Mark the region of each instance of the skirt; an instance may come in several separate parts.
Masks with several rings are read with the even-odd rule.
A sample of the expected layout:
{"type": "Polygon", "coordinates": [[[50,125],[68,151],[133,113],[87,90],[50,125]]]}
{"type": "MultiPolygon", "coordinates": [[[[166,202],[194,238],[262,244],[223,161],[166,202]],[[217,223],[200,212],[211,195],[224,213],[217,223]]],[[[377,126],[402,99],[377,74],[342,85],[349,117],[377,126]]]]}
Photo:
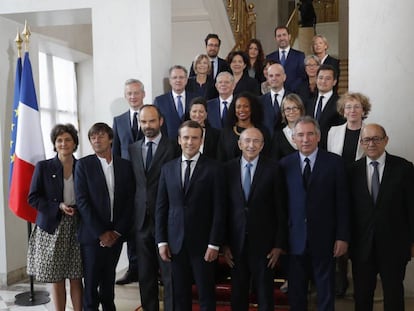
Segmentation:
{"type": "Polygon", "coordinates": [[[69,216],[63,213],[61,222],[53,234],[48,233],[36,225],[32,232],[29,241],[27,261],[27,274],[34,276],[38,282],[53,283],[61,281],[65,279],[78,279],[82,278],[82,265],[79,242],[77,240],[77,230],[79,223],[79,217],[75,216],[69,216]]]}

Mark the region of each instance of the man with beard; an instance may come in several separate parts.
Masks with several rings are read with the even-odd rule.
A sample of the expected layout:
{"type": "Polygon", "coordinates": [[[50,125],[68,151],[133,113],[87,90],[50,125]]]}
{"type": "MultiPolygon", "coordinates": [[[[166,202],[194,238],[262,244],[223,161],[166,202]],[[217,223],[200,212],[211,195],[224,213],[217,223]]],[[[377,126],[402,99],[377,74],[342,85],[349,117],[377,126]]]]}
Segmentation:
{"type": "Polygon", "coordinates": [[[161,134],[160,129],[163,123],[163,119],[158,108],[153,105],[145,105],[140,109],[139,120],[144,137],[140,140],[129,146],[129,152],[136,180],[135,209],[135,228],[137,249],[141,303],[144,310],[153,311],[159,311],[158,292],[158,272],[160,270],[164,288],[164,310],[169,311],[173,311],[172,291],[171,272],[170,263],[162,261],[159,257],[154,235],[155,227],[154,215],[158,182],[162,165],[178,155],[178,147],[175,142],[170,141],[167,137],[161,134]]]}

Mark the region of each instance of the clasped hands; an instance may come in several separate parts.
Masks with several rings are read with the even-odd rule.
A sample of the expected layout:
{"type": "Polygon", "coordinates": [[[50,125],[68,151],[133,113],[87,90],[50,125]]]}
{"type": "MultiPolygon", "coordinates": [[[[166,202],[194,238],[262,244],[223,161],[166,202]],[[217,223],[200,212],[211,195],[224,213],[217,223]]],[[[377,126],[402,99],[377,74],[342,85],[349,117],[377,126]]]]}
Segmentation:
{"type": "Polygon", "coordinates": [[[115,244],[117,240],[120,236],[117,232],[113,231],[107,231],[105,232],[99,236],[100,244],[101,247],[111,247],[115,244]]]}

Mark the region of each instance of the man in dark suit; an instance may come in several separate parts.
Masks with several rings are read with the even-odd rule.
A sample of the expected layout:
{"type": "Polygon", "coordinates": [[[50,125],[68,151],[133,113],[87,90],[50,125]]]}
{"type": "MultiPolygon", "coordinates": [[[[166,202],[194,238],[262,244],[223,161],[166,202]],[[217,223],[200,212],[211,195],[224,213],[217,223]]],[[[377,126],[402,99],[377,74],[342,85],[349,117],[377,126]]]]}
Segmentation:
{"type": "Polygon", "coordinates": [[[267,80],[269,84],[270,88],[270,92],[263,95],[259,98],[263,108],[263,124],[268,130],[271,136],[273,136],[274,131],[278,129],[282,128],[282,114],[280,108],[283,98],[289,93],[284,89],[284,84],[286,80],[286,75],[284,69],[282,65],[276,63],[269,66],[268,71],[268,76],[267,80]]]}
{"type": "Polygon", "coordinates": [[[318,298],[318,311],[334,310],[335,287],[334,282],[334,257],[342,256],[347,251],[349,238],[349,200],[344,165],[342,158],[335,154],[319,149],[320,131],[316,120],[306,115],[298,120],[293,131],[293,139],[299,151],[283,158],[280,162],[285,178],[287,193],[287,201],[289,217],[289,303],[292,311],[307,310],[307,293],[309,280],[312,276],[316,286],[318,298]]]}
{"type": "Polygon", "coordinates": [[[306,114],[316,119],[320,125],[321,137],[319,147],[325,150],[327,149],[327,138],[329,130],[332,126],[341,125],[347,121],[341,116],[337,110],[337,102],[339,98],[333,87],[337,84],[335,69],[329,65],[321,65],[318,70],[317,75],[317,82],[318,96],[314,98],[306,103],[306,114]]]}
{"type": "MultiPolygon", "coordinates": [[[[128,79],[125,83],[124,96],[130,107],[128,111],[118,116],[114,117],[113,124],[113,130],[114,136],[112,144],[112,151],[114,155],[119,156],[125,159],[129,160],[128,146],[143,136],[142,132],[139,126],[138,119],[138,115],[139,111],[144,104],[143,101],[145,94],[144,86],[142,82],[136,79],[128,79]]],[[[133,232],[126,237],[127,245],[127,252],[129,264],[128,270],[126,272],[121,278],[116,281],[116,284],[121,285],[127,284],[138,281],[138,262],[135,248],[136,244],[133,232]]]]}
{"type": "Polygon", "coordinates": [[[133,212],[133,204],[135,188],[135,183],[130,161],[112,155],[111,148],[113,137],[113,130],[106,123],[95,123],[88,132],[89,140],[95,153],[78,160],[75,171],[75,185],[76,201],[81,220],[78,236],[81,247],[84,277],[84,298],[83,309],[87,311],[97,311],[100,303],[103,310],[116,310],[114,302],[114,293],[115,271],[121,251],[122,246],[121,237],[129,233],[131,226],[131,216],[133,212]]]}
{"type": "Polygon", "coordinates": [[[129,152],[132,164],[136,182],[135,203],[135,224],[139,275],[139,285],[142,309],[150,311],[159,311],[158,292],[158,273],[160,270],[164,288],[164,311],[173,311],[172,288],[171,272],[170,263],[162,261],[158,254],[158,252],[155,242],[155,207],[158,184],[161,168],[163,164],[175,158],[178,153],[177,144],[161,134],[160,129],[163,123],[163,119],[157,107],[153,105],[146,105],[140,110],[139,119],[140,125],[144,135],[144,138],[129,146],[129,152]]]}
{"type": "MultiPolygon", "coordinates": [[[[227,61],[219,57],[218,58],[218,54],[220,49],[221,41],[217,34],[208,34],[205,39],[206,53],[210,60],[212,65],[211,72],[211,77],[214,81],[219,73],[225,71],[229,72],[231,71],[227,61]]],[[[190,70],[189,77],[196,76],[193,67],[192,63],[190,70]]]]}
{"type": "Polygon", "coordinates": [[[349,180],[351,191],[351,244],[350,253],[352,261],[352,267],[354,287],[355,310],[373,310],[373,298],[377,280],[377,274],[380,274],[383,291],[385,311],[398,310],[404,310],[404,288],[403,283],[407,263],[414,255],[414,199],[412,194],[414,187],[414,171],[413,164],[404,159],[390,154],[385,151],[388,139],[384,128],[377,124],[369,124],[362,128],[360,143],[365,152],[366,156],[355,162],[349,171],[349,180]]]}
{"type": "Polygon", "coordinates": [[[286,79],[285,86],[288,91],[292,91],[296,90],[299,85],[305,80],[306,74],[304,68],[304,60],[305,56],[303,52],[294,49],[290,47],[290,40],[291,36],[287,27],[283,26],[279,26],[275,28],[275,39],[279,49],[267,55],[266,58],[274,61],[281,64],[284,67],[287,78],[286,79]]]}
{"type": "Polygon", "coordinates": [[[264,146],[263,134],[257,128],[248,128],[240,134],[239,147],[242,152],[242,156],[227,163],[225,169],[226,181],[226,193],[228,193],[228,246],[224,246],[224,254],[226,261],[231,268],[232,291],[231,302],[233,310],[248,310],[249,300],[249,290],[250,284],[254,284],[258,300],[259,310],[274,311],[274,298],[273,294],[274,286],[274,268],[282,251],[287,245],[287,216],[282,203],[282,184],[277,163],[258,155],[264,146]]]}
{"type": "Polygon", "coordinates": [[[156,208],[156,240],[161,258],[165,261],[171,261],[175,311],[192,311],[191,289],[193,276],[197,287],[201,311],[215,311],[215,283],[214,270],[219,248],[222,242],[224,227],[224,211],[222,189],[223,179],[221,167],[217,162],[202,155],[199,151],[202,141],[203,130],[197,121],[186,121],[180,126],[178,139],[182,150],[182,156],[167,163],[162,168],[159,185],[156,208]]]}
{"type": "Polygon", "coordinates": [[[155,98],[154,103],[160,110],[164,120],[162,132],[171,139],[176,139],[178,134],[178,129],[182,122],[187,118],[189,109],[190,101],[197,95],[184,91],[188,80],[187,75],[187,71],[183,66],[175,65],[169,69],[169,81],[172,91],[166,93],[155,98]]]}
{"type": "Polygon", "coordinates": [[[215,128],[220,129],[224,127],[229,123],[227,116],[228,109],[233,99],[233,93],[235,86],[234,76],[230,73],[225,71],[218,74],[215,85],[219,95],[219,97],[212,99],[207,102],[207,109],[208,113],[207,117],[210,125],[215,128]]]}

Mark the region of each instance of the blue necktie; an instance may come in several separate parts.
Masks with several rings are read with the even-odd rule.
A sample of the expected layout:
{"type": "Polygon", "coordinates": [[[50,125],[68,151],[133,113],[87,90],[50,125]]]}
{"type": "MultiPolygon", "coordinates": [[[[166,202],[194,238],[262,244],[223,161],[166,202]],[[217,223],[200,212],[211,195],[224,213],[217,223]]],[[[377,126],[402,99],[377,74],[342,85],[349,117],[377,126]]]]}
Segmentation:
{"type": "Polygon", "coordinates": [[[131,129],[132,131],[134,141],[138,139],[138,131],[139,133],[138,124],[138,119],[137,121],[138,112],[134,112],[133,116],[132,127],[131,129]]]}
{"type": "Polygon", "coordinates": [[[323,100],[324,96],[320,96],[317,106],[316,112],[315,114],[315,118],[318,122],[319,121],[321,114],[322,110],[323,100]]]}
{"type": "Polygon", "coordinates": [[[181,97],[183,96],[179,95],[177,97],[177,110],[179,118],[182,119],[182,118],[184,114],[183,107],[181,99],[181,97]]]}
{"type": "Polygon", "coordinates": [[[247,163],[245,166],[245,173],[243,183],[243,189],[246,201],[248,199],[250,191],[251,183],[251,167],[254,166],[250,163],[247,163]]]}
{"type": "Polygon", "coordinates": [[[286,58],[286,51],[284,50],[282,50],[282,56],[280,60],[280,62],[283,67],[285,66],[286,58]]]}
{"type": "Polygon", "coordinates": [[[224,106],[222,114],[222,126],[224,127],[226,123],[228,109],[227,106],[227,101],[223,101],[222,103],[224,106]]]}
{"type": "Polygon", "coordinates": [[[378,164],[380,163],[376,161],[373,161],[370,163],[373,167],[373,171],[371,183],[371,193],[373,200],[373,201],[375,205],[378,196],[380,184],[379,177],[378,164]]]}
{"type": "Polygon", "coordinates": [[[148,141],[146,144],[147,148],[146,165],[146,171],[148,171],[150,167],[152,161],[153,155],[152,147],[153,143],[152,141],[148,141]]]}

